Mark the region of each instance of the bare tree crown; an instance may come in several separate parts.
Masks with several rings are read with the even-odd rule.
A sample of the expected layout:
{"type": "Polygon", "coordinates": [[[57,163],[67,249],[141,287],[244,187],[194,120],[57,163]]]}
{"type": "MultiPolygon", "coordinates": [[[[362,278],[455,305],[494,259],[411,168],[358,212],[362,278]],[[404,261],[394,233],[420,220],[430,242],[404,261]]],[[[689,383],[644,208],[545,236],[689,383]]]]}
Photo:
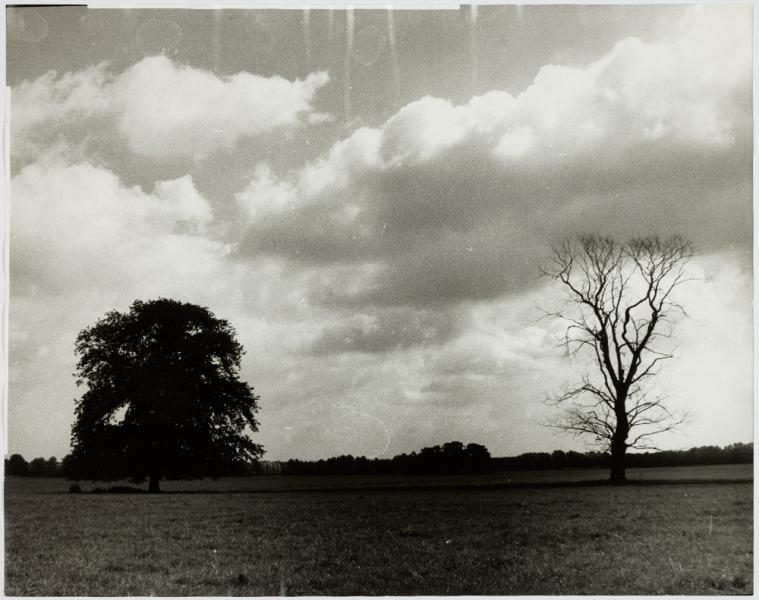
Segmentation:
{"type": "Polygon", "coordinates": [[[691,243],[679,236],[663,239],[656,237],[637,238],[625,243],[599,236],[584,236],[555,247],[544,274],[562,284],[567,294],[563,310],[551,314],[567,324],[563,342],[568,355],[587,350],[595,360],[597,377],[584,376],[580,384],[555,398],[557,402],[568,408],[556,426],[579,435],[587,434],[600,444],[621,445],[625,448],[652,448],[647,438],[677,426],[683,420],[668,410],[660,397],[645,395],[643,383],[658,372],[659,364],[673,356],[671,338],[674,316],[686,313],[673,297],[674,290],[687,280],[686,267],[694,252],[691,243]]]}

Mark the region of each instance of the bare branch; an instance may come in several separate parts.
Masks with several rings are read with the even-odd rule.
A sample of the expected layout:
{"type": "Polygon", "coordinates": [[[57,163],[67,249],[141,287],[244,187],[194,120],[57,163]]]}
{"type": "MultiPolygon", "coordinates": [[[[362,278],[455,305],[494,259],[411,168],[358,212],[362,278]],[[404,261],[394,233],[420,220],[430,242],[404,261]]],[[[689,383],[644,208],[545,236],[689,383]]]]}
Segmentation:
{"type": "Polygon", "coordinates": [[[566,356],[573,357],[587,351],[594,362],[597,383],[584,376],[580,384],[567,390],[553,400],[566,407],[561,419],[552,426],[577,435],[590,436],[595,442],[608,444],[614,453],[629,447],[639,448],[646,444],[649,437],[671,430],[682,424],[683,418],[668,411],[661,398],[649,398],[640,386],[659,372],[663,362],[673,357],[673,348],[668,346],[676,316],[686,315],[685,308],[674,299],[675,290],[689,280],[686,267],[694,253],[692,245],[680,236],[664,239],[652,236],[635,239],[625,243],[598,236],[583,236],[576,240],[567,241],[552,249],[551,259],[543,274],[557,281],[567,291],[565,307],[560,311],[547,314],[567,324],[562,341],[566,356]]]}

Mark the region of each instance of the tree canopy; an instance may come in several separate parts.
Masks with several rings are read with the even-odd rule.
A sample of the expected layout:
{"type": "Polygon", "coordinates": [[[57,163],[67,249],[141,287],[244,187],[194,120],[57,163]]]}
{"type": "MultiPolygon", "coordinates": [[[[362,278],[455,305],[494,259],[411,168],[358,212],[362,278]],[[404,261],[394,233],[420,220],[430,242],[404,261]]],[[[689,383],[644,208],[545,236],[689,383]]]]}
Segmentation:
{"type": "Polygon", "coordinates": [[[13,454],[5,462],[5,474],[8,476],[25,476],[29,474],[29,466],[26,460],[19,454],[13,454]]]}
{"type": "Polygon", "coordinates": [[[77,385],[86,385],[86,390],[76,402],[76,418],[72,430],[72,452],[66,475],[72,479],[150,481],[149,490],[158,492],[159,480],[224,476],[237,462],[255,460],[264,450],[247,436],[257,430],[258,398],[251,387],[239,378],[240,361],[244,352],[231,325],[225,320],[217,318],[205,307],[163,298],[154,301],[135,301],[127,312],[111,311],[93,325],[81,331],[76,339],[75,352],[79,359],[76,367],[77,385]]]}

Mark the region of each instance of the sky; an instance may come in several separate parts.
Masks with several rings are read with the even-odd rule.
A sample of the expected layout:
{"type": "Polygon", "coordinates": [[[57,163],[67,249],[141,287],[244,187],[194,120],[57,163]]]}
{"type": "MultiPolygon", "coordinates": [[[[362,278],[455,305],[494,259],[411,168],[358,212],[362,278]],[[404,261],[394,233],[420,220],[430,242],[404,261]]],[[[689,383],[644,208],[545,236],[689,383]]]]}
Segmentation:
{"type": "Polygon", "coordinates": [[[582,440],[545,426],[554,412],[546,400],[589,369],[587,359],[565,357],[559,344],[562,325],[540,315],[561,303],[561,289],[539,275],[553,245],[586,232],[625,239],[645,235],[685,235],[699,251],[678,298],[688,310],[675,329],[675,353],[653,385],[673,409],[689,412],[688,425],[656,440],[663,449],[752,441],[752,227],[751,6],[463,6],[453,10],[159,10],[37,6],[7,9],[7,78],[10,100],[10,199],[9,348],[6,452],[32,457],[66,455],[74,412],[74,337],[110,310],[127,310],[133,300],[169,297],[206,306],[233,325],[245,350],[240,374],[260,394],[259,431],[254,436],[270,460],[311,459],[340,455],[390,456],[453,440],[482,443],[496,456],[557,449],[587,449],[582,440]]]}

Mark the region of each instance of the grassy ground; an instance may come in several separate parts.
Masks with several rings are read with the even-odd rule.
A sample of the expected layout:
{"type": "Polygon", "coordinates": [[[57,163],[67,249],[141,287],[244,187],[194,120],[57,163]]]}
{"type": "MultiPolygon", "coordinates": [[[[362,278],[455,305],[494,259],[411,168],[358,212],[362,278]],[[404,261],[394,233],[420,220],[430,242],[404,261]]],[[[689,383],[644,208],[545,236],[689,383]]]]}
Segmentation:
{"type": "MultiPolygon", "coordinates": [[[[6,487],[6,593],[10,595],[400,595],[423,594],[749,594],[753,591],[752,486],[748,483],[712,483],[614,487],[594,486],[499,489],[366,490],[300,493],[283,488],[281,493],[240,493],[140,495],[55,494],[67,484],[10,479],[6,487]]],[[[269,486],[294,484],[280,478],[266,478],[269,486]]]]}
{"type": "MultiPolygon", "coordinates": [[[[219,493],[272,492],[314,490],[369,490],[377,488],[393,488],[402,489],[435,487],[486,488],[513,487],[552,484],[602,482],[609,478],[609,469],[569,469],[561,470],[500,472],[491,474],[441,477],[437,476],[286,476],[234,477],[217,480],[161,481],[161,489],[166,492],[210,492],[219,493]]],[[[691,483],[717,481],[728,482],[753,481],[753,464],[730,465],[629,469],[626,477],[632,482],[651,483],[686,481],[691,483]]],[[[71,483],[60,479],[12,478],[12,493],[65,492],[71,483]]],[[[84,491],[118,485],[147,489],[147,484],[136,485],[123,481],[119,482],[78,482],[84,491]]]]}

